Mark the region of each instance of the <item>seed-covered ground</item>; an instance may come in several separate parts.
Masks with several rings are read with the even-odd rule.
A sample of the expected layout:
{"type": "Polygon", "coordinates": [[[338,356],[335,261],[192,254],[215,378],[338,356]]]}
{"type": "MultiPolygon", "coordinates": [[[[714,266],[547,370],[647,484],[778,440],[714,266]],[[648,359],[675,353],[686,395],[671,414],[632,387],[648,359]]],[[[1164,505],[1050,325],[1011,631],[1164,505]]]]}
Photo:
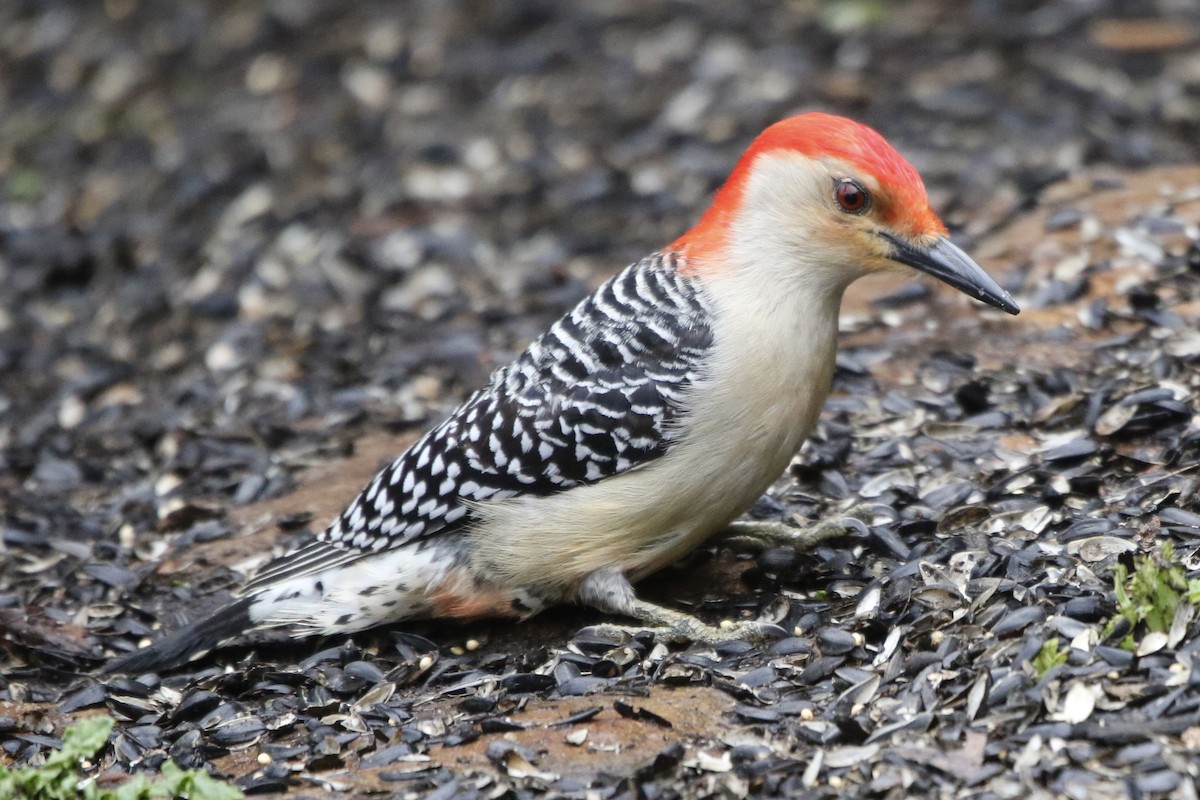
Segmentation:
{"type": "Polygon", "coordinates": [[[12,2],[0,8],[0,765],[39,764],[75,718],[106,713],[118,722],[94,773],[105,787],[170,759],[256,792],[303,796],[620,797],[771,796],[1196,797],[1200,772],[1200,416],[1200,59],[1200,13],[1171,1],[1028,4],[858,1],[780,3],[155,3],[12,2]],[[706,550],[648,581],[647,596],[714,621],[761,617],[793,634],[767,647],[669,647],[646,636],[610,641],[587,631],[602,615],[562,607],[526,623],[418,624],[341,639],[292,643],[264,635],[168,674],[96,678],[94,668],[215,606],[264,560],[315,534],[375,471],[602,278],[681,233],[757,130],[786,114],[820,107],[879,127],[918,167],[957,238],[1015,294],[1024,312],[1014,319],[924,283],[866,282],[847,297],[836,387],[817,433],[752,514],[804,523],[866,501],[878,509],[874,523],[809,553],[706,550]]]}

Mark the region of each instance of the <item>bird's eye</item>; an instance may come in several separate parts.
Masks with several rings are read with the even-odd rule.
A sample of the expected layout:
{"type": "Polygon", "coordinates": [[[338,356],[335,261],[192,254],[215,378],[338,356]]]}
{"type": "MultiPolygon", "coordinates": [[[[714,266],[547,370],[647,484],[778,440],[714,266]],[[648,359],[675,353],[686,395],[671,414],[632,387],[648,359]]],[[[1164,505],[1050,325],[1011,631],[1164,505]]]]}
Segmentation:
{"type": "Polygon", "coordinates": [[[871,199],[869,192],[858,182],[848,179],[842,179],[835,186],[835,197],[840,207],[848,213],[863,214],[869,209],[871,199]]]}

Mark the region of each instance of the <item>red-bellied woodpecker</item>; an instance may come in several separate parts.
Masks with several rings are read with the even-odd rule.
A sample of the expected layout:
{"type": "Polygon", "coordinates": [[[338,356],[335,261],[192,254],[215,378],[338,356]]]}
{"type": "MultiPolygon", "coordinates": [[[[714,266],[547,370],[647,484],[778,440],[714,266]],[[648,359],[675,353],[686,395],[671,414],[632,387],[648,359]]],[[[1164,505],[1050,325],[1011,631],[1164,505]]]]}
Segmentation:
{"type": "MultiPolygon", "coordinates": [[[[383,470],[314,542],[267,565],[225,610],[116,663],[109,670],[133,671],[170,665],[252,628],[286,626],[298,635],[345,633],[413,618],[527,617],[552,604],[576,601],[647,623],[674,637],[708,641],[754,635],[755,625],[745,623],[721,630],[637,598],[631,584],[678,559],[730,524],[782,473],[817,419],[832,382],[840,301],[849,283],[867,274],[906,268],[925,273],[1011,314],[1019,310],[1007,293],[947,238],[916,171],[876,131],[841,117],[812,113],[779,121],[755,139],[696,226],[663,250],[624,269],[569,312],[455,411],[383,470]]],[[[811,534],[779,524],[772,531],[801,544],[840,528],[819,525],[811,534]]]]}

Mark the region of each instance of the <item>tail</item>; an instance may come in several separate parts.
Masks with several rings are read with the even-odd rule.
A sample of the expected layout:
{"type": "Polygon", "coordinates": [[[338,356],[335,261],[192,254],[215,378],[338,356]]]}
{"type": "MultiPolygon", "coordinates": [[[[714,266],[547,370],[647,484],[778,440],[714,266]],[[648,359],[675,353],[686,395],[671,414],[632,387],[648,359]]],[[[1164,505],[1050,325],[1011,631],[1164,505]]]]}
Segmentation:
{"type": "Polygon", "coordinates": [[[186,626],[145,648],[107,663],[100,670],[100,674],[125,673],[139,673],[164,670],[176,667],[195,657],[216,647],[253,627],[249,610],[254,597],[243,597],[197,623],[186,626]]]}

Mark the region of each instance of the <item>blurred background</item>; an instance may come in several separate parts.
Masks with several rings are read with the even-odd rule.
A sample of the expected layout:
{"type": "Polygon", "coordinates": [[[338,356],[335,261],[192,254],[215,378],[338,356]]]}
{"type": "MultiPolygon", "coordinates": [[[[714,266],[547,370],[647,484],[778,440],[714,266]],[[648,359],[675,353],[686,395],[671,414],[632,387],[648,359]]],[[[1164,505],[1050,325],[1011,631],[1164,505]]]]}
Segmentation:
{"type": "Polygon", "coordinates": [[[75,527],[139,526],[136,499],[157,472],[187,473],[189,492],[217,491],[242,503],[279,490],[289,478],[276,464],[287,447],[324,442],[332,431],[406,427],[445,407],[603,277],[676,237],[697,215],[753,134],[783,116],[815,108],[850,115],[877,127],[920,168],[937,207],[965,245],[1029,205],[1040,188],[1084,167],[1193,163],[1200,126],[1200,18],[1195,0],[1063,0],[1059,2],[833,0],[781,2],[323,2],[316,0],[189,2],[13,0],[0,6],[0,494],[15,529],[38,530],[66,513],[75,527]],[[80,516],[50,499],[86,487],[134,486],[80,516]]]}

